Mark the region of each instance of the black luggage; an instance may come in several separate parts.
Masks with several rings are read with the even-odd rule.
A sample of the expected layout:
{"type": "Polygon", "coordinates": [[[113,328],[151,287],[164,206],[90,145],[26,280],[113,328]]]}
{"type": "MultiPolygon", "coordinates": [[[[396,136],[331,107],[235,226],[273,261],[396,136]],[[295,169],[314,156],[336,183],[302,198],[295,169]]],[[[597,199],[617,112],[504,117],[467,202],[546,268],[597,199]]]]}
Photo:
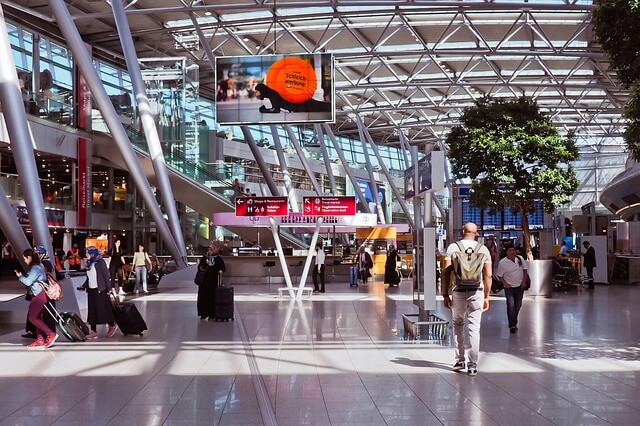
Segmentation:
{"type": "Polygon", "coordinates": [[[220,277],[218,286],[216,289],[216,294],[214,310],[214,319],[217,321],[225,321],[234,320],[234,291],[233,287],[223,286],[221,278],[220,277]]]}
{"type": "Polygon", "coordinates": [[[86,323],[82,320],[78,314],[71,312],[62,312],[61,314],[48,302],[45,306],[46,311],[53,317],[56,319],[56,325],[58,328],[67,339],[73,341],[86,341],[86,336],[90,331],[86,323]]]}
{"type": "Polygon", "coordinates": [[[120,303],[118,299],[112,296],[111,299],[115,320],[120,330],[124,335],[135,334],[142,336],[144,331],[148,329],[146,323],[135,305],[130,302],[120,303]]]}

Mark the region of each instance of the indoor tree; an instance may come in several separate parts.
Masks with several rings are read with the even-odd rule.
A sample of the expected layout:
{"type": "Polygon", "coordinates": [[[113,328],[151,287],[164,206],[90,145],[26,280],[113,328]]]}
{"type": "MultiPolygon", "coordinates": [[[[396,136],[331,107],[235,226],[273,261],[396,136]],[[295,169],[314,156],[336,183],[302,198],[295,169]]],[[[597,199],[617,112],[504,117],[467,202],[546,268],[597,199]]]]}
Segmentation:
{"type": "Polygon", "coordinates": [[[601,45],[612,69],[616,72],[619,80],[627,89],[632,88],[632,95],[625,109],[625,117],[628,121],[624,136],[631,157],[636,161],[640,161],[640,0],[603,0],[598,2],[592,18],[594,33],[597,40],[601,45]]]}
{"type": "Polygon", "coordinates": [[[578,159],[578,152],[573,135],[561,139],[556,128],[548,117],[541,113],[535,101],[527,96],[516,99],[494,99],[487,97],[477,100],[474,106],[465,109],[460,120],[462,124],[454,127],[448,135],[446,141],[453,174],[458,179],[469,178],[473,181],[470,202],[481,209],[499,210],[507,207],[522,217],[524,244],[528,259],[532,259],[530,243],[530,232],[527,213],[534,213],[536,200],[540,200],[543,211],[552,212],[560,205],[568,202],[570,196],[577,190],[578,184],[575,172],[568,163],[578,159]]]}

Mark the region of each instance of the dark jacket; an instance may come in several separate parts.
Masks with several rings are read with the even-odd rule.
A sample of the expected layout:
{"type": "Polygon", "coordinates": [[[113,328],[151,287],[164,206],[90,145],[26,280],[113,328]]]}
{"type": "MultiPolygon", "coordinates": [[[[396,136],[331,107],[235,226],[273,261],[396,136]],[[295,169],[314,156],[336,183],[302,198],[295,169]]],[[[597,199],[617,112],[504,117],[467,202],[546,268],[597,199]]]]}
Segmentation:
{"type": "Polygon", "coordinates": [[[398,282],[397,263],[399,259],[398,252],[394,250],[388,252],[385,264],[385,270],[384,283],[396,284],[398,282]]]}
{"type": "Polygon", "coordinates": [[[596,267],[596,255],[595,250],[593,246],[589,246],[586,251],[583,255],[584,257],[583,266],[586,267],[596,267]]]}
{"type": "Polygon", "coordinates": [[[114,246],[110,248],[108,253],[111,260],[110,259],[109,269],[116,269],[121,268],[123,264],[122,259],[123,254],[122,249],[121,247],[119,251],[116,251],[116,247],[114,246]]]}

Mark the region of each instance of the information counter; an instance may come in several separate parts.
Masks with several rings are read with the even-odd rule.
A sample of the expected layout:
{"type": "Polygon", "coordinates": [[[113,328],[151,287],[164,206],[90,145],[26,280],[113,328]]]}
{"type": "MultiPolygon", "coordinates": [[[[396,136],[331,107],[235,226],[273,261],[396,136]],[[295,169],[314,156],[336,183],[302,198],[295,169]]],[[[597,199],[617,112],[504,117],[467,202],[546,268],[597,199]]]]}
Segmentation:
{"type": "MultiPolygon", "coordinates": [[[[225,285],[260,284],[286,286],[279,258],[275,256],[223,256],[227,271],[223,277],[225,285]]],[[[341,258],[333,256],[326,256],[325,263],[325,283],[343,283],[348,286],[349,282],[349,268],[353,264],[341,264],[341,258]]],[[[296,286],[303,272],[306,256],[284,256],[293,282],[296,286]]],[[[316,265],[313,257],[306,283],[312,283],[312,273],[311,268],[316,265]]]]}

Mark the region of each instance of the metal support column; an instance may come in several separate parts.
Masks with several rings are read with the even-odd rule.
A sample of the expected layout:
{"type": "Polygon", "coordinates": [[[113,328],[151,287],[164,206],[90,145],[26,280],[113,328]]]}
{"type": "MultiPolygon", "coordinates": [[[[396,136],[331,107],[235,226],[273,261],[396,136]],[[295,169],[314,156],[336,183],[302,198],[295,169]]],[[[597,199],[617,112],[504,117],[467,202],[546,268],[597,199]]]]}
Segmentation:
{"type": "Polygon", "coordinates": [[[278,196],[279,192],[278,188],[274,181],[270,171],[267,164],[261,154],[260,151],[247,126],[240,126],[245,139],[254,157],[270,191],[273,196],[278,196]]]}
{"type": "Polygon", "coordinates": [[[366,200],[356,180],[351,168],[348,164],[340,147],[331,129],[327,124],[323,124],[325,133],[329,137],[346,172],[352,184],[357,195],[361,205],[366,213],[372,213],[366,200]]]}
{"type": "MultiPolygon", "coordinates": [[[[364,125],[363,121],[359,115],[356,115],[356,122],[365,159],[366,168],[369,175],[369,185],[372,196],[377,208],[378,217],[381,224],[386,224],[383,208],[378,196],[377,184],[372,167],[365,139],[364,130],[364,125]]],[[[379,163],[381,163],[379,157],[378,159],[379,163]]]]}
{"type": "Polygon", "coordinates": [[[409,144],[407,140],[405,135],[402,133],[401,129],[398,129],[399,138],[401,146],[401,153],[402,153],[406,168],[410,167],[410,163],[409,158],[407,152],[409,149],[409,144]]]}
{"type": "Polygon", "coordinates": [[[316,179],[314,174],[310,167],[294,132],[290,125],[283,125],[293,145],[306,173],[310,180],[315,191],[317,195],[322,195],[322,190],[316,179]]]}
{"type": "MultiPolygon", "coordinates": [[[[414,222],[413,229],[418,229],[417,227],[422,228],[422,214],[420,206],[421,204],[421,198],[415,195],[412,200],[413,202],[414,218],[414,222]]],[[[412,162],[413,167],[414,165],[414,184],[417,189],[418,185],[418,148],[417,146],[410,147],[412,162]]]]}
{"type": "Polygon", "coordinates": [[[305,263],[301,276],[297,295],[296,298],[301,298],[302,294],[302,288],[304,287],[313,256],[314,249],[317,242],[320,229],[323,221],[322,217],[317,217],[316,227],[313,234],[310,246],[305,263]]]}
{"type": "Polygon", "coordinates": [[[299,212],[299,208],[294,188],[292,186],[292,182],[285,156],[279,136],[278,130],[276,125],[271,125],[270,127],[277,155],[282,172],[286,191],[291,209],[294,212],[299,212]]]}
{"type": "Polygon", "coordinates": [[[324,138],[324,134],[322,128],[320,124],[315,124],[314,128],[318,142],[320,146],[328,177],[332,195],[337,195],[337,188],[335,183],[335,179],[332,168],[332,164],[329,157],[328,150],[324,138]]]}
{"type": "Polygon", "coordinates": [[[26,268],[27,266],[24,262],[22,254],[26,249],[32,248],[24,233],[22,227],[18,221],[15,210],[9,202],[9,199],[1,186],[0,188],[0,227],[1,228],[22,266],[26,268]]]}
{"type": "MultiPolygon", "coordinates": [[[[34,238],[34,245],[43,245],[49,253],[53,253],[43,199],[36,162],[34,157],[32,141],[14,62],[2,6],[0,4],[0,57],[4,58],[0,63],[0,99],[13,155],[18,173],[18,178],[21,185],[24,199],[28,211],[34,238]]],[[[20,247],[24,242],[14,236],[17,244],[16,248],[20,247]]],[[[11,214],[15,219],[16,213],[12,210],[11,214]]],[[[13,231],[5,228],[5,233],[13,231]]],[[[4,193],[2,199],[7,200],[4,193]]],[[[22,232],[21,226],[17,228],[22,232]]],[[[20,259],[22,253],[18,253],[20,259]]]]}
{"type": "Polygon", "coordinates": [[[123,5],[121,0],[112,0],[111,4],[116,25],[136,99],[139,114],[143,127],[150,155],[163,202],[167,213],[169,226],[176,245],[186,264],[187,258],[186,248],[175,204],[175,200],[169,179],[161,144],[153,115],[146,92],[145,84],[143,80],[140,67],[123,5]]]}
{"type": "Polygon", "coordinates": [[[123,156],[123,160],[145,203],[148,211],[155,224],[159,236],[166,242],[168,250],[179,268],[186,267],[186,263],[177,247],[167,223],[164,218],[140,164],[136,158],[136,154],[117,114],[93,65],[92,59],[86,50],[83,42],[63,0],[49,0],[49,4],[67,44],[73,53],[74,58],[90,89],[93,97],[111,133],[112,137],[123,156]]]}
{"type": "MultiPolygon", "coordinates": [[[[393,178],[390,173],[381,156],[379,150],[377,146],[373,141],[369,132],[367,128],[363,126],[364,133],[367,138],[370,145],[377,159],[383,173],[387,179],[396,198],[399,204],[405,215],[410,226],[414,229],[416,225],[417,221],[411,218],[410,212],[403,198],[394,182],[393,178]]],[[[418,182],[415,179],[414,182],[418,182]]]]}
{"type": "Polygon", "coordinates": [[[279,235],[278,230],[273,217],[269,217],[269,222],[273,237],[276,245],[276,249],[277,253],[285,279],[285,283],[289,293],[290,298],[294,299],[296,295],[295,295],[291,278],[285,256],[283,252],[282,246],[279,235]]]}

